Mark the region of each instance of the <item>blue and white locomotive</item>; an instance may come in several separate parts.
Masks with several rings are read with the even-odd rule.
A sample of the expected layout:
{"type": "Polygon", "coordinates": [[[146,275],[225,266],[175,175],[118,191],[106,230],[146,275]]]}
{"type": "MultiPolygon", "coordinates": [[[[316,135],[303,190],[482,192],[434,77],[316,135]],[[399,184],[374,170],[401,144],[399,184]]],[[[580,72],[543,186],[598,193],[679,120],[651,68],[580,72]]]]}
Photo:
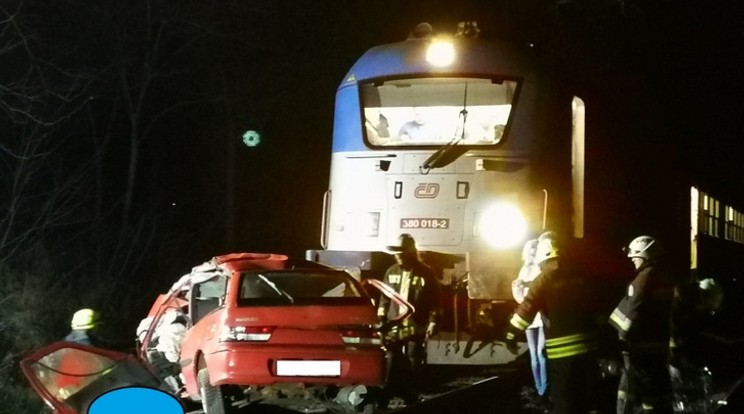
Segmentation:
{"type": "Polygon", "coordinates": [[[411,233],[428,263],[441,270],[443,283],[453,288],[447,330],[428,341],[428,363],[479,364],[506,363],[514,358],[498,341],[477,338],[475,326],[484,321],[494,332],[513,306],[511,284],[520,267],[521,249],[525,241],[548,229],[600,249],[618,249],[633,237],[635,228],[646,229],[665,239],[686,272],[695,256],[698,234],[690,235],[690,223],[700,223],[703,199],[692,183],[672,170],[639,168],[646,160],[633,151],[640,147],[648,160],[666,150],[628,138],[639,131],[613,121],[611,105],[599,99],[595,109],[591,100],[576,93],[576,84],[558,76],[531,49],[479,38],[476,23],[459,23],[455,34],[439,33],[423,22],[405,41],[373,47],[354,63],[337,90],[333,134],[330,183],[324,198],[320,250],[308,250],[309,259],[359,269],[363,277],[380,277],[391,260],[385,251],[402,233],[411,233]]]}

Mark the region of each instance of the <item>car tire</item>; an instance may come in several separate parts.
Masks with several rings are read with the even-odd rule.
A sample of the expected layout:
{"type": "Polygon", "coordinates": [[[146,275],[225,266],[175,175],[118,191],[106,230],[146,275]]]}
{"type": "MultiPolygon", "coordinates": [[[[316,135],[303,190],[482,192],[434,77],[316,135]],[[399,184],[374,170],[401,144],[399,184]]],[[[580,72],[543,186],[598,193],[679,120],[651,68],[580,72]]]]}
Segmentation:
{"type": "Polygon", "coordinates": [[[205,414],[227,414],[230,412],[227,409],[223,395],[220,386],[215,386],[210,384],[208,369],[206,367],[198,370],[197,378],[199,393],[201,397],[202,407],[205,414]]]}

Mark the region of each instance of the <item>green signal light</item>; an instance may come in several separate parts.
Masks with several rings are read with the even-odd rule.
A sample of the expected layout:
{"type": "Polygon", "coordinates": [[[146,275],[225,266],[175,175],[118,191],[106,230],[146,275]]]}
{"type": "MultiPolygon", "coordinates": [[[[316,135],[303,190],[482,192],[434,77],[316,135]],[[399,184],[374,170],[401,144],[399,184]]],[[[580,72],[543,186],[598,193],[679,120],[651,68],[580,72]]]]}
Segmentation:
{"type": "Polygon", "coordinates": [[[255,147],[259,145],[261,140],[261,136],[257,131],[253,130],[249,130],[244,133],[242,137],[243,144],[249,147],[255,147]]]}

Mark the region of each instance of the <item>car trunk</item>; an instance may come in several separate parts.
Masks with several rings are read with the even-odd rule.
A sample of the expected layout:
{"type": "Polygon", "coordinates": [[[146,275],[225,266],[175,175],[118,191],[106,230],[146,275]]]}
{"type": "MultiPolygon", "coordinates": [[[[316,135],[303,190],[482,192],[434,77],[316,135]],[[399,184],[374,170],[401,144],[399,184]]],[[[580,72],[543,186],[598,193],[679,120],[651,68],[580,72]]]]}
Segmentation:
{"type": "Polygon", "coordinates": [[[262,328],[271,333],[267,342],[274,345],[283,344],[333,345],[345,345],[342,334],[347,334],[358,337],[371,335],[372,327],[378,320],[374,307],[368,305],[362,306],[311,306],[287,306],[247,307],[231,309],[226,322],[227,326],[242,326],[254,332],[262,328]]]}

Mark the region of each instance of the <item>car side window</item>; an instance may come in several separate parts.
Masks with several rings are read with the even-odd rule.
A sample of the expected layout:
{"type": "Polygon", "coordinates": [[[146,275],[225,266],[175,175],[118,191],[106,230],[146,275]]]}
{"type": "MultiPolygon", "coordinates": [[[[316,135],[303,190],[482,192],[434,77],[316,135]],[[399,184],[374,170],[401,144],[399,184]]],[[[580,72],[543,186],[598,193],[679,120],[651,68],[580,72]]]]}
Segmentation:
{"type": "Polygon", "coordinates": [[[191,318],[194,324],[195,324],[202,318],[215,309],[223,305],[226,292],[227,280],[226,276],[220,276],[192,286],[190,305],[191,311],[191,318]]]}

